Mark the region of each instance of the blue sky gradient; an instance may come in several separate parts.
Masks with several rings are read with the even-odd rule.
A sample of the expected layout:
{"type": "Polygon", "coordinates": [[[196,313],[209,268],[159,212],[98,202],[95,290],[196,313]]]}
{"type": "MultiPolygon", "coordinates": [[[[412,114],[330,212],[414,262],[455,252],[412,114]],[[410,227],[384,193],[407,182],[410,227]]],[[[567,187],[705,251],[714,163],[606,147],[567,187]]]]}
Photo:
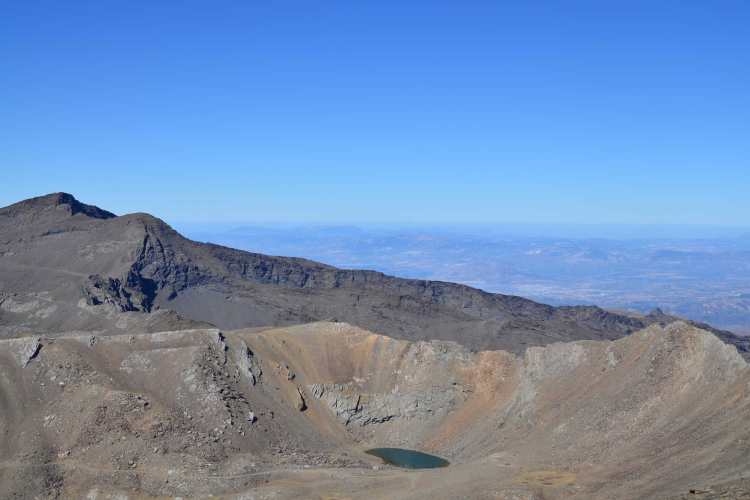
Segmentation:
{"type": "Polygon", "coordinates": [[[750,5],[746,2],[443,2],[439,1],[389,2],[104,2],[9,1],[0,5],[0,204],[61,189],[118,213],[146,210],[170,221],[376,223],[694,224],[748,226],[750,199],[750,5]]]}

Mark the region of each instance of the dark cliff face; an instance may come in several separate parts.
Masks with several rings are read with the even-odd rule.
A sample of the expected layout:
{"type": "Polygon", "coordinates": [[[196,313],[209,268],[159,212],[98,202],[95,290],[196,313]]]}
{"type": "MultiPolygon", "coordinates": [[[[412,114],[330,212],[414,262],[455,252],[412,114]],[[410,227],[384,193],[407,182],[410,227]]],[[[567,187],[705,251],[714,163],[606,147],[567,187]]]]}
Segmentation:
{"type": "MultiPolygon", "coordinates": [[[[344,270],[303,259],[270,256],[187,240],[161,220],[147,214],[133,214],[117,217],[104,210],[78,202],[71,195],[55,194],[20,202],[0,210],[0,272],[15,273],[19,266],[49,268],[27,284],[15,279],[13,284],[0,283],[2,293],[26,292],[41,293],[59,287],[58,300],[78,301],[82,298],[91,306],[107,304],[121,311],[151,312],[157,309],[171,309],[190,319],[210,322],[222,328],[281,325],[320,320],[341,320],[393,337],[416,340],[431,339],[453,340],[474,349],[502,349],[518,352],[531,345],[543,345],[557,341],[619,338],[651,324],[668,322],[675,319],[662,314],[636,317],[610,312],[597,307],[552,307],[519,297],[488,293],[460,284],[397,278],[367,270],[344,270]],[[60,285],[59,275],[65,275],[64,285],[75,284],[66,288],[60,285]]],[[[724,341],[746,348],[742,340],[727,332],[717,332],[724,341]]]]}

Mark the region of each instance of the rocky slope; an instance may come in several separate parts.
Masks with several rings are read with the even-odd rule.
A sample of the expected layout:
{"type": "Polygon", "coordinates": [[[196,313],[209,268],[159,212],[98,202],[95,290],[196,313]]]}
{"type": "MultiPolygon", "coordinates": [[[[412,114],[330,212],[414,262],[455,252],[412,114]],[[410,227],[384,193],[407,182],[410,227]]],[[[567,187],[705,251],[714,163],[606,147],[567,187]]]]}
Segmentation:
{"type": "Polygon", "coordinates": [[[0,498],[134,498],[199,497],[252,498],[610,499],[731,496],[747,495],[750,388],[746,341],[729,333],[680,321],[657,310],[646,316],[629,316],[592,307],[552,307],[516,297],[487,293],[457,284],[400,279],[369,271],[342,270],[306,260],[249,253],[188,240],[147,213],[118,216],[61,193],[28,200],[0,210],[0,498]],[[408,472],[383,465],[364,450],[384,446],[415,448],[439,454],[452,461],[448,469],[408,472]]]}
{"type": "Polygon", "coordinates": [[[319,323],[283,328],[224,332],[214,329],[100,336],[76,333],[0,340],[0,498],[144,498],[221,496],[225,498],[514,498],[519,499],[606,498],[613,499],[690,497],[691,492],[725,491],[747,494],[742,478],[750,472],[746,458],[750,450],[750,369],[734,349],[708,333],[679,322],[665,327],[653,326],[617,341],[582,341],[529,348],[523,355],[500,351],[473,352],[451,341],[411,342],[384,337],[343,323],[319,323]],[[401,446],[434,452],[452,461],[447,469],[407,472],[383,465],[362,451],[372,446],[401,446]]]}
{"type": "MultiPolygon", "coordinates": [[[[518,297],[490,293],[457,284],[395,278],[371,271],[344,270],[301,259],[268,256],[190,241],[153,216],[138,213],[116,217],[110,212],[78,202],[70,194],[58,193],[28,200],[0,209],[0,323],[6,336],[18,336],[37,331],[95,330],[102,331],[151,331],[155,329],[141,313],[168,310],[178,313],[160,317],[160,328],[183,328],[208,323],[224,328],[295,324],[336,318],[388,336],[412,340],[438,339],[455,341],[472,349],[502,349],[521,353],[526,347],[567,340],[620,338],[653,323],[666,324],[675,319],[658,314],[638,317],[609,312],[596,307],[551,307],[518,297]]],[[[748,342],[727,332],[713,331],[748,355],[748,342]]]]}

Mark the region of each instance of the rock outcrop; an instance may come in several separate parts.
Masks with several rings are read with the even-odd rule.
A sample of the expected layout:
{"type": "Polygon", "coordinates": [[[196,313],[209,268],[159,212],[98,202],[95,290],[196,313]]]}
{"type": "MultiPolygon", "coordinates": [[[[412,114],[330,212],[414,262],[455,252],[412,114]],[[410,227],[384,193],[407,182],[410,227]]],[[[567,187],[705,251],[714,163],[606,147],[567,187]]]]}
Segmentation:
{"type": "Polygon", "coordinates": [[[26,368],[33,359],[37,357],[42,348],[41,338],[35,337],[31,338],[13,340],[9,347],[11,348],[19,365],[26,368]]]}
{"type": "Polygon", "coordinates": [[[240,341],[240,349],[236,356],[237,365],[239,370],[252,386],[259,382],[263,372],[261,364],[257,357],[244,341],[240,341]]]}

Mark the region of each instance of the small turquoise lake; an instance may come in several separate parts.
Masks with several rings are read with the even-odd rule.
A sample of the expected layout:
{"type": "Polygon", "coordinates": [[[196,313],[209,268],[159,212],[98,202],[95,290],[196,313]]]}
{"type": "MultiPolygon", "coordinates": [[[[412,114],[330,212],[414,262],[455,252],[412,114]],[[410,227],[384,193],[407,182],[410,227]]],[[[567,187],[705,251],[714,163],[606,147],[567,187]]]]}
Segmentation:
{"type": "Polygon", "coordinates": [[[381,458],[384,462],[401,468],[416,469],[436,468],[448,466],[450,462],[440,457],[417,451],[398,448],[375,448],[366,450],[366,453],[381,458]]]}

